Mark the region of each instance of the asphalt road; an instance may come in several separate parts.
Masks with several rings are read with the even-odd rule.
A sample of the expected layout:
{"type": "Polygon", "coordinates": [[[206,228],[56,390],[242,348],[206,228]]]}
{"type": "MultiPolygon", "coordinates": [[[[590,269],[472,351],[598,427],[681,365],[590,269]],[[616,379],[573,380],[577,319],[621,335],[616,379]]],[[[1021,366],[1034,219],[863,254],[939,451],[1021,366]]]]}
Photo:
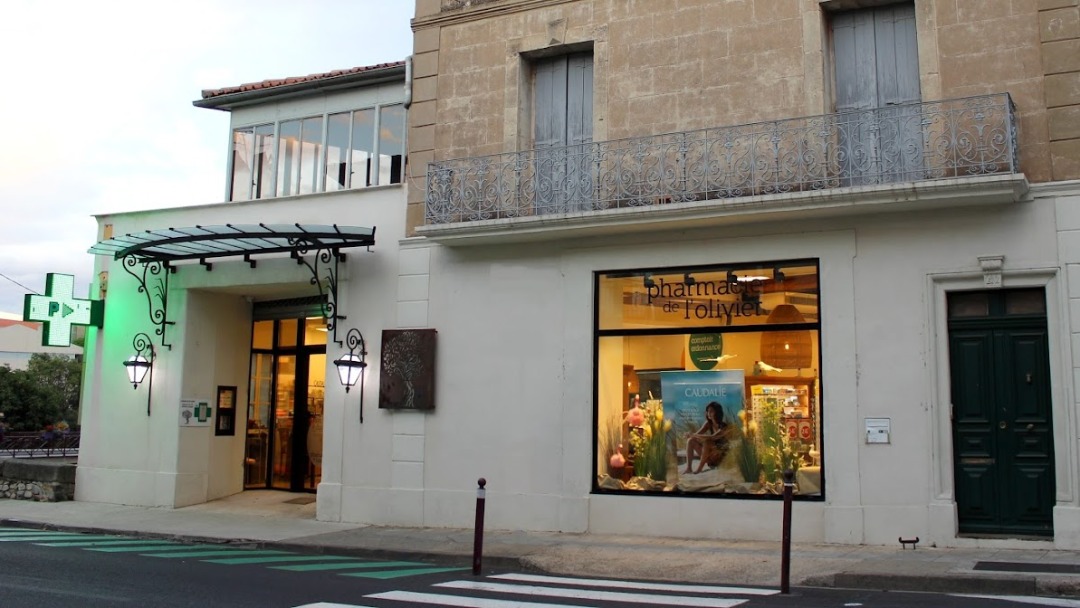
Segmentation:
{"type": "MultiPolygon", "coordinates": [[[[773,589],[763,589],[553,577],[519,572],[485,572],[485,576],[473,578],[468,564],[430,564],[341,555],[319,555],[221,545],[195,545],[149,539],[0,528],[0,608],[96,608],[100,607],[235,608],[404,608],[414,606],[462,606],[480,608],[583,606],[606,608],[618,606],[667,606],[823,608],[1019,607],[1025,604],[986,599],[925,594],[832,590],[794,589],[792,595],[782,596],[773,589]]],[[[1048,605],[1080,607],[1080,601],[1048,605]]]]}

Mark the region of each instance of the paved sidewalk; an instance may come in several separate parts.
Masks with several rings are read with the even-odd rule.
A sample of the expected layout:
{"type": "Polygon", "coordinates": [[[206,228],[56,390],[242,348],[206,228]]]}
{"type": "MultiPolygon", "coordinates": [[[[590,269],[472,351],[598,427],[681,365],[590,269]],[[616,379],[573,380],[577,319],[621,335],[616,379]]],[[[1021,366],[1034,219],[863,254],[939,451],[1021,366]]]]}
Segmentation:
{"type": "MultiPolygon", "coordinates": [[[[229,542],[292,547],[315,552],[364,555],[471,565],[473,530],[393,528],[315,521],[315,504],[294,504],[311,500],[312,496],[260,490],[201,505],[179,509],[147,508],[79,502],[43,503],[0,499],[0,524],[88,531],[104,531],[150,537],[165,537],[204,542],[229,542]]],[[[1080,574],[1063,574],[1054,570],[1080,569],[1080,553],[1042,549],[963,549],[879,547],[794,543],[790,578],[794,586],[830,586],[876,589],[1080,597],[1080,574]],[[975,570],[979,562],[1022,564],[1011,571],[975,570]]],[[[518,567],[558,574],[778,587],[780,574],[780,542],[715,541],[623,536],[498,531],[488,530],[484,540],[484,567],[518,567]]]]}

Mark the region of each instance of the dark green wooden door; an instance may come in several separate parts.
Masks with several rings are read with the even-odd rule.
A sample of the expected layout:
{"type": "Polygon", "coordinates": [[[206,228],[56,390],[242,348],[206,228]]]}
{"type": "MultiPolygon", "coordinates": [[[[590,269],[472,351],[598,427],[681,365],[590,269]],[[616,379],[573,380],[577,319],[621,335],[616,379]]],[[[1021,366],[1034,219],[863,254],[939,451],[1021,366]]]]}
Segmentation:
{"type": "Polygon", "coordinates": [[[951,296],[949,328],[956,498],[960,533],[1048,536],[1053,534],[1052,515],[1055,493],[1048,347],[1045,305],[1041,289],[993,292],[980,292],[951,296]],[[968,313],[976,309],[981,314],[961,314],[965,308],[954,304],[961,300],[981,299],[987,306],[965,309],[968,313]],[[1009,306],[1010,301],[1025,300],[1022,306],[1009,306]]]}

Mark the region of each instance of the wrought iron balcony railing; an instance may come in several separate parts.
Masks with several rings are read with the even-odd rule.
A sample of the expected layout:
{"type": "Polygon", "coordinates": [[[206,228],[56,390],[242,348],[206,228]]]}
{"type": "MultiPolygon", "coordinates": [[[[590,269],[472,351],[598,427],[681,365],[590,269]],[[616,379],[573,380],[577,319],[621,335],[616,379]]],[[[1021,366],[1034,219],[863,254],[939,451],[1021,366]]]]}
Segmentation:
{"type": "Polygon", "coordinates": [[[1018,172],[1016,109],[1008,93],[895,106],[826,115],[566,146],[436,162],[427,167],[426,224],[430,225],[673,204],[682,202],[716,200],[718,205],[738,197],[817,191],[839,188],[1012,173],[1018,172]]]}

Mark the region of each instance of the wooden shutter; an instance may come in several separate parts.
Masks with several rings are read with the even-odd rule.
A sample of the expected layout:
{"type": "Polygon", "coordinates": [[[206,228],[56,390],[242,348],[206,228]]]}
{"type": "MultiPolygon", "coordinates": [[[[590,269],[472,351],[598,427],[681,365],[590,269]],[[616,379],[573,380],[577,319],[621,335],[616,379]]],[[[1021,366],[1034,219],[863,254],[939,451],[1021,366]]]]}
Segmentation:
{"type": "Polygon", "coordinates": [[[567,64],[565,56],[539,62],[535,66],[534,98],[535,126],[535,148],[544,148],[565,145],[566,124],[567,74],[567,64]]]}
{"type": "Polygon", "coordinates": [[[911,3],[837,14],[832,23],[836,88],[836,108],[838,112],[867,109],[919,101],[921,97],[919,81],[919,68],[914,7],[911,3]]]}
{"type": "Polygon", "coordinates": [[[567,97],[566,144],[574,145],[592,142],[593,104],[593,67],[592,56],[587,54],[582,54],[567,57],[567,97]]]}
{"type": "Polygon", "coordinates": [[[838,112],[869,109],[877,107],[877,66],[874,37],[874,20],[872,11],[856,11],[838,14],[833,21],[833,34],[836,87],[836,108],[838,112]]]}
{"type": "Polygon", "coordinates": [[[880,8],[875,11],[875,53],[877,62],[878,86],[877,96],[878,106],[893,105],[920,101],[919,65],[917,45],[915,13],[913,5],[903,4],[880,8]]]}
{"type": "Polygon", "coordinates": [[[583,145],[592,142],[593,102],[593,61],[590,53],[557,57],[537,62],[534,67],[534,145],[539,151],[536,158],[535,213],[543,214],[586,209],[591,205],[592,189],[588,148],[583,145]]]}
{"type": "Polygon", "coordinates": [[[923,175],[923,140],[918,110],[911,106],[883,110],[881,109],[920,101],[919,71],[914,4],[907,3],[842,13],[835,16],[832,22],[837,115],[835,122],[839,135],[839,163],[845,186],[921,179],[923,175]]]}

